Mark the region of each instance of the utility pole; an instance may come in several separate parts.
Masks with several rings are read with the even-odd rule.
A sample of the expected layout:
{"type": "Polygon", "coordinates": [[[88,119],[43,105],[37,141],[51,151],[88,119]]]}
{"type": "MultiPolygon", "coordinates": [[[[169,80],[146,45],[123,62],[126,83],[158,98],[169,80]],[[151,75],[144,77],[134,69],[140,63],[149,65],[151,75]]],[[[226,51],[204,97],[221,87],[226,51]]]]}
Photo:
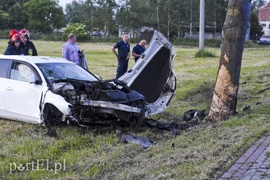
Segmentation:
{"type": "Polygon", "coordinates": [[[205,34],[205,0],[200,0],[200,21],[199,36],[199,49],[200,51],[204,50],[204,46],[205,34]]]}

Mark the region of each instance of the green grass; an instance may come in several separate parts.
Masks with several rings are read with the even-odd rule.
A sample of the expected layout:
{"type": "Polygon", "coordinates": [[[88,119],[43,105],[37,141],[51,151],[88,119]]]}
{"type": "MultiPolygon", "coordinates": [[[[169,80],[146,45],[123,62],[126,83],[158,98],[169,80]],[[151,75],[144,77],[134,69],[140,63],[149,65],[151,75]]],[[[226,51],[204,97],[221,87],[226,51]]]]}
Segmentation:
{"type": "Polygon", "coordinates": [[[205,50],[200,50],[195,53],[195,58],[200,58],[201,57],[202,58],[211,57],[215,57],[217,56],[213,53],[209,51],[205,50]]]}
{"type": "MultiPolygon", "coordinates": [[[[238,109],[238,115],[224,122],[213,124],[206,122],[182,132],[179,136],[175,137],[171,132],[157,130],[143,127],[139,130],[135,130],[117,127],[124,132],[149,137],[155,144],[147,150],[132,144],[118,144],[118,139],[112,127],[92,127],[85,131],[76,126],[62,126],[56,127],[58,138],[51,138],[46,135],[46,129],[39,128],[35,125],[6,120],[0,120],[0,179],[215,179],[234,163],[256,139],[269,134],[270,124],[270,90],[258,95],[259,90],[270,86],[268,80],[270,75],[269,68],[269,63],[270,50],[266,47],[261,49],[251,48],[245,50],[243,59],[241,77],[241,86],[239,92],[238,109]],[[65,162],[65,171],[56,172],[44,170],[22,171],[18,170],[10,174],[10,163],[23,164],[34,162],[41,159],[49,159],[49,168],[53,169],[55,164],[65,162]],[[252,105],[251,113],[245,113],[241,110],[247,105],[252,105]]],[[[174,65],[178,81],[176,94],[166,112],[156,117],[164,121],[172,120],[177,122],[181,121],[184,112],[191,109],[202,109],[209,110],[218,66],[219,58],[205,58],[202,62],[201,58],[194,58],[197,48],[188,48],[180,46],[175,46],[177,54],[174,65]]],[[[112,43],[79,43],[80,48],[85,50],[90,70],[106,79],[114,78],[117,65],[116,59],[111,52],[112,43]]],[[[56,42],[34,41],[36,45],[40,55],[61,56],[61,49],[63,42],[56,42]]],[[[6,40],[0,40],[0,53],[6,48],[6,40]]],[[[219,55],[220,49],[210,48],[209,51],[219,55]]],[[[135,63],[131,59],[130,68],[135,63]]]]}

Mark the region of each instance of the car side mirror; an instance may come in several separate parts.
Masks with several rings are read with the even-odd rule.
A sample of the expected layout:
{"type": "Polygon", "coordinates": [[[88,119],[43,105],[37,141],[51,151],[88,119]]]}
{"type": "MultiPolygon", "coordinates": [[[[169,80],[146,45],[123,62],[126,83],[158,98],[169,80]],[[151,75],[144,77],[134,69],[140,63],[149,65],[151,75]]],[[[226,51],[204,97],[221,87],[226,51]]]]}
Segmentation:
{"type": "Polygon", "coordinates": [[[30,84],[41,85],[43,83],[39,80],[35,80],[34,82],[30,82],[30,84]]]}

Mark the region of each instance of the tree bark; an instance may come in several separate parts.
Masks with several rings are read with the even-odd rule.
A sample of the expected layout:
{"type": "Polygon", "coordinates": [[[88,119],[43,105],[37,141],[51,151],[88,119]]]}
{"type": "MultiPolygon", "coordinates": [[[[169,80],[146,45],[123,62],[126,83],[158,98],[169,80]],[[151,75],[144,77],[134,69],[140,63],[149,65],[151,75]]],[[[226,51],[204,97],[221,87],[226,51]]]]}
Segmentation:
{"type": "Polygon", "coordinates": [[[236,114],[237,100],[239,85],[240,74],[245,38],[247,30],[249,20],[248,7],[249,0],[229,0],[228,5],[226,18],[223,26],[222,35],[222,43],[220,59],[216,82],[210,111],[209,116],[210,121],[216,121],[225,120],[232,116],[236,114]]]}

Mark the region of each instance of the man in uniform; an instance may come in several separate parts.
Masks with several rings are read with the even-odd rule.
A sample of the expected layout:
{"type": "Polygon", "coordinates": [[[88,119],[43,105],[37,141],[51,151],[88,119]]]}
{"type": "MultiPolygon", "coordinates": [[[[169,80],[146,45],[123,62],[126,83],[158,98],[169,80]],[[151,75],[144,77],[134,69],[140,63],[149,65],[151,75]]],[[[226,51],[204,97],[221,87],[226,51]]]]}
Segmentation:
{"type": "Polygon", "coordinates": [[[112,49],[113,52],[116,56],[118,60],[118,66],[117,71],[116,78],[118,78],[124,74],[126,71],[127,73],[129,59],[130,57],[130,46],[128,42],[129,36],[126,34],[124,34],[122,40],[115,44],[112,49]],[[116,49],[118,49],[118,53],[117,54],[116,49]]]}
{"type": "Polygon", "coordinates": [[[146,41],[147,40],[141,40],[140,43],[135,46],[134,47],[132,51],[132,54],[135,60],[136,63],[137,61],[144,52],[146,48],[145,49],[146,41]]]}

